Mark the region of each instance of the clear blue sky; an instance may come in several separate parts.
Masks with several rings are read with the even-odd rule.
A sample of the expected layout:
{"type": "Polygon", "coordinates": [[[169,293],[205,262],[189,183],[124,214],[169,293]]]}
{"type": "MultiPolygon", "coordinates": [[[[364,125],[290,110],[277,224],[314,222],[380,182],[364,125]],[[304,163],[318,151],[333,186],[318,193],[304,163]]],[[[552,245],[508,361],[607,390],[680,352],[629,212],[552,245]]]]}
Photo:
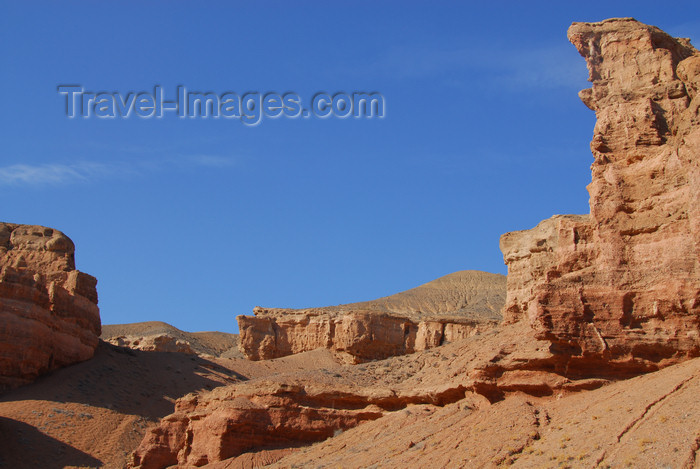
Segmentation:
{"type": "Polygon", "coordinates": [[[677,35],[700,39],[700,3],[694,2],[383,2],[345,2],[2,2],[0,17],[0,82],[2,94],[0,173],[1,221],[51,226],[67,233],[76,243],[78,268],[97,277],[103,324],[161,320],[186,330],[237,331],[235,315],[251,313],[253,306],[310,307],[372,299],[413,287],[456,270],[473,269],[506,273],[498,243],[501,233],[528,228],[556,213],[588,212],[589,144],[595,118],[576,96],[587,85],[585,63],[565,37],[571,21],[598,21],[609,17],[632,16],[677,35]],[[66,119],[63,97],[55,91],[59,84],[79,84],[90,91],[147,91],[157,84],[172,95],[179,83],[197,91],[294,91],[306,98],[318,91],[379,91],[386,98],[386,117],[380,120],[302,119],[265,120],[255,128],[222,119],[66,119]]]}

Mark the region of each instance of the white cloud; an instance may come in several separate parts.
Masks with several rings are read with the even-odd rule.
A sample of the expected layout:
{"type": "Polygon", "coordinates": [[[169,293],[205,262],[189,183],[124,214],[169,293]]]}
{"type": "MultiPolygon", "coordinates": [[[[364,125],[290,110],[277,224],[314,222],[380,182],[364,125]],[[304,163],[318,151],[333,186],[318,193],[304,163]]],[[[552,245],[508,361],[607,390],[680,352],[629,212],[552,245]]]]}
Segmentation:
{"type": "Polygon", "coordinates": [[[26,185],[30,186],[49,185],[62,185],[74,183],[82,183],[114,178],[141,176],[147,173],[167,171],[172,168],[189,169],[198,167],[207,168],[223,168],[233,166],[234,159],[213,155],[185,155],[183,156],[158,160],[143,160],[135,162],[126,162],[106,163],[85,161],[68,164],[16,164],[0,167],[0,186],[9,186],[26,185]]]}
{"type": "Polygon", "coordinates": [[[17,164],[4,167],[0,167],[0,184],[7,185],[28,184],[32,185],[55,184],[60,184],[78,181],[87,181],[95,178],[95,176],[106,172],[107,168],[103,165],[95,163],[79,163],[70,165],[60,164],[47,164],[37,165],[17,164]]]}

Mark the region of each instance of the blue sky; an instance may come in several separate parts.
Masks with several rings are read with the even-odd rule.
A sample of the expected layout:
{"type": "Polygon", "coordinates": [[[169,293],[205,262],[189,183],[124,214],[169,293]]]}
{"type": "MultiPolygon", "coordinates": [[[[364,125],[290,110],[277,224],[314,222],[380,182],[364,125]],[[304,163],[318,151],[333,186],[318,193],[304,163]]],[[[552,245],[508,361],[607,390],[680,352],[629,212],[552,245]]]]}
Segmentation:
{"type": "Polygon", "coordinates": [[[78,268],[97,277],[103,324],[161,320],[186,330],[237,331],[235,315],[251,314],[253,306],[308,307],[360,301],[396,293],[457,270],[472,269],[506,273],[498,243],[501,233],[528,228],[556,213],[588,213],[589,143],[596,116],[579,101],[577,91],[588,86],[584,61],[565,37],[572,21],[597,21],[610,17],[631,16],[677,35],[700,41],[700,5],[696,2],[551,2],[374,2],[2,2],[0,14],[0,83],[4,100],[0,124],[3,146],[0,156],[1,221],[45,225],[62,230],[76,242],[78,268]],[[306,100],[317,92],[378,91],[386,98],[386,116],[382,119],[268,119],[256,127],[225,119],[96,119],[66,118],[65,99],[55,88],[62,84],[79,84],[87,90],[115,92],[148,91],[158,84],[171,95],[179,84],[200,92],[296,92],[306,100]]]}

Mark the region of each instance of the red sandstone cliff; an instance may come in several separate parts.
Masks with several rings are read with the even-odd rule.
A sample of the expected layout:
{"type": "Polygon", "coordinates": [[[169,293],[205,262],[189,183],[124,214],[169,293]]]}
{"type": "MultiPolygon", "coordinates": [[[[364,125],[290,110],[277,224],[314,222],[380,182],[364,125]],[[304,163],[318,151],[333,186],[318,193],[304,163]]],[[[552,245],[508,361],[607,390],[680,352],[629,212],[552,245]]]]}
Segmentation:
{"type": "Polygon", "coordinates": [[[98,343],[101,325],[97,304],[96,279],[75,269],[73,242],[62,233],[54,229],[36,226],[0,223],[0,390],[28,383],[44,372],[91,358],[98,343]]]}
{"type": "Polygon", "coordinates": [[[500,242],[508,268],[508,295],[504,312],[505,322],[528,321],[539,337],[551,341],[557,350],[572,355],[572,367],[578,362],[612,362],[640,369],[652,369],[700,353],[700,125],[698,87],[700,83],[700,54],[685,40],[672,38],[659,29],[630,19],[617,19],[596,23],[573,23],[567,35],[587,62],[593,87],[579,93],[585,104],[596,112],[597,121],[591,146],[594,158],[590,189],[590,216],[555,216],[531,230],[503,234],[500,242]]]}
{"type": "Polygon", "coordinates": [[[271,308],[254,308],[255,317],[238,316],[240,335],[239,349],[251,360],[276,358],[319,348],[330,348],[351,363],[380,359],[427,349],[475,335],[479,332],[495,327],[501,319],[500,312],[505,297],[505,278],[501,275],[475,271],[462,271],[445,276],[416,288],[377,300],[330,307],[295,310],[271,308]]]}

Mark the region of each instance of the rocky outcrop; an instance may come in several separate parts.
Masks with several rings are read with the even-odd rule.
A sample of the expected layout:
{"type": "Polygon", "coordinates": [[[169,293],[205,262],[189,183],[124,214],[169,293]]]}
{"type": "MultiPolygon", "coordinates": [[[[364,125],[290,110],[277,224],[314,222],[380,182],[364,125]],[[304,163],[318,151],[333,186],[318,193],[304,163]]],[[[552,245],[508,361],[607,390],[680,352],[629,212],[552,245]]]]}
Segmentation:
{"type": "Polygon", "coordinates": [[[504,314],[505,322],[528,321],[539,337],[551,341],[555,350],[572,355],[571,367],[586,367],[602,360],[608,363],[627,363],[631,369],[654,369],[700,353],[700,125],[698,86],[700,82],[700,56],[687,40],[671,38],[659,29],[630,19],[613,19],[598,23],[573,23],[568,36],[587,62],[593,87],[580,92],[581,100],[598,115],[591,147],[593,154],[592,181],[589,186],[591,213],[587,216],[555,216],[531,230],[504,234],[500,241],[508,271],[508,293],[504,314]]]}
{"type": "Polygon", "coordinates": [[[464,271],[454,273],[408,291],[373,301],[331,307],[296,310],[255,307],[255,317],[238,316],[240,335],[239,348],[247,358],[255,360],[276,358],[319,348],[328,348],[335,351],[347,361],[353,363],[379,359],[420,351],[471,336],[494,327],[498,324],[505,294],[505,279],[502,275],[473,271],[464,271]]]}
{"type": "MultiPolygon", "coordinates": [[[[551,373],[508,375],[506,371],[520,368],[522,353],[546,360],[551,357],[545,341],[527,343],[527,352],[515,345],[522,335],[522,325],[516,324],[501,332],[487,331],[470,343],[458,342],[441,347],[438,352],[425,351],[416,355],[396,357],[363,365],[347,366],[331,371],[321,370],[300,375],[289,373],[217,389],[203,395],[189,395],[177,401],[175,413],[162,420],[160,425],[149,433],[132,456],[131,466],[143,469],[168,467],[176,464],[180,467],[200,466],[249,453],[282,448],[294,448],[324,440],[366,421],[374,420],[411,405],[442,406],[468,398],[480,402],[486,402],[498,394],[533,388],[533,383],[544,381],[561,390],[573,389],[579,384],[551,373]],[[446,360],[459,355],[458,360],[446,360]]],[[[548,392],[539,386],[533,393],[548,392]]],[[[586,381],[587,386],[601,386],[586,381]]]]}
{"type": "Polygon", "coordinates": [[[166,334],[159,335],[139,336],[121,336],[110,338],[105,341],[117,346],[130,348],[135,350],[176,353],[197,354],[192,348],[190,343],[186,341],[180,340],[166,334]]]}
{"type": "Polygon", "coordinates": [[[47,227],[0,223],[0,390],[28,383],[44,372],[91,358],[98,343],[101,325],[97,303],[96,278],[75,270],[74,243],[61,232],[47,227]]]}
{"type": "Polygon", "coordinates": [[[598,388],[609,381],[604,378],[564,376],[565,360],[551,352],[549,341],[532,339],[528,324],[520,322],[482,333],[467,340],[456,342],[434,349],[329,371],[323,370],[298,374],[292,372],[215,390],[210,393],[186,396],[178,401],[175,413],[167,417],[147,435],[132,456],[131,467],[145,469],[166,467],[176,464],[180,467],[200,466],[227,459],[253,455],[273,449],[293,449],[327,439],[364,422],[378,419],[415,406],[443,407],[455,403],[471,408],[501,401],[508,395],[524,393],[533,396],[548,396],[598,388]]]}
{"type": "Polygon", "coordinates": [[[143,469],[167,467],[171,465],[186,466],[200,466],[238,456],[247,451],[295,447],[323,440],[367,420],[373,420],[381,417],[387,396],[377,396],[347,393],[333,394],[301,385],[291,384],[257,382],[254,386],[246,385],[232,386],[215,390],[204,398],[193,395],[178,400],[175,413],[162,420],[160,427],[149,433],[132,457],[131,466],[143,469]]]}
{"type": "Polygon", "coordinates": [[[357,363],[420,351],[471,336],[494,327],[499,323],[495,320],[484,320],[478,321],[455,317],[437,318],[416,323],[407,318],[371,311],[350,311],[334,315],[305,310],[299,311],[255,308],[256,317],[239,316],[239,325],[242,339],[239,345],[247,358],[255,360],[276,358],[319,348],[329,348],[349,363],[357,363]]]}
{"type": "Polygon", "coordinates": [[[238,335],[218,331],[204,332],[186,332],[162,321],[145,322],[126,324],[103,325],[101,339],[116,346],[130,348],[136,350],[162,352],[172,352],[194,354],[207,358],[243,358],[237,347],[238,343],[238,335]]]}

